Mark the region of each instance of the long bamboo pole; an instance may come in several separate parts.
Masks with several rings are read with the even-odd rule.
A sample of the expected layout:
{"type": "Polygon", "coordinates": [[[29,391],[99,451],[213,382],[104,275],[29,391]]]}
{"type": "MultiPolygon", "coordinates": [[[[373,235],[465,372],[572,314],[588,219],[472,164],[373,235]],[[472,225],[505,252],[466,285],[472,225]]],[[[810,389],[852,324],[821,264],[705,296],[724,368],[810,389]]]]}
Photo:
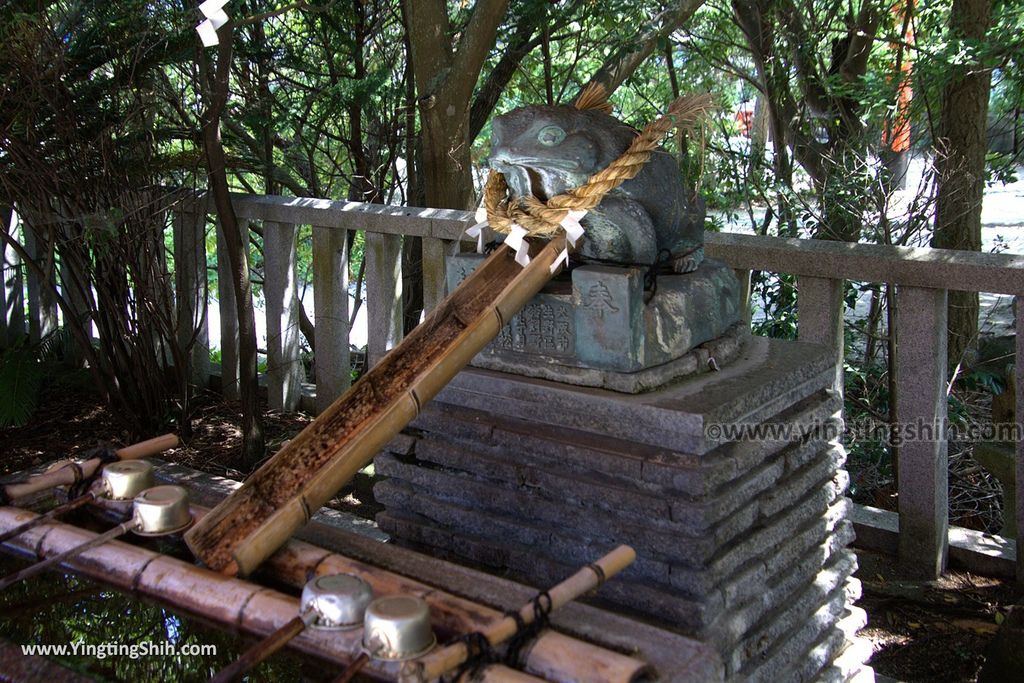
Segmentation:
{"type": "MultiPolygon", "coordinates": [[[[103,464],[101,458],[91,458],[77,464],[79,472],[75,472],[75,467],[69,464],[48,472],[32,477],[26,482],[4,486],[0,498],[0,502],[12,501],[39,492],[64,485],[72,485],[83,479],[93,476],[103,464]]],[[[165,434],[160,436],[119,449],[115,451],[119,460],[130,460],[155,455],[177,446],[179,441],[175,434],[165,434]]]]}
{"type": "Polygon", "coordinates": [[[209,567],[229,575],[248,575],[272,554],[360,469],[442,389],[558,271],[557,257],[566,245],[563,235],[549,241],[524,269],[517,264],[509,247],[501,245],[407,337],[358,382],[184,536],[191,550],[209,567]]]}

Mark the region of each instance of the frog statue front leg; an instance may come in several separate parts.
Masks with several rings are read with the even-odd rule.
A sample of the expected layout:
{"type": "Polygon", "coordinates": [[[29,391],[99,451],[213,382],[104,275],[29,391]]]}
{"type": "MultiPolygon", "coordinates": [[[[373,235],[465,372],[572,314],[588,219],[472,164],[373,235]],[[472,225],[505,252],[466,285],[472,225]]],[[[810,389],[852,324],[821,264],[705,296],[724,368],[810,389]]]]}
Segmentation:
{"type": "Polygon", "coordinates": [[[691,244],[685,240],[678,240],[673,251],[666,246],[659,249],[659,235],[652,218],[642,204],[626,196],[609,195],[580,221],[586,230],[582,243],[576,252],[582,262],[613,263],[648,266],[660,260],[668,261],[673,272],[682,274],[695,271],[703,260],[703,244],[691,244]]]}
{"type": "Polygon", "coordinates": [[[657,260],[655,229],[651,218],[641,204],[627,197],[606,196],[600,205],[586,214],[581,223],[585,229],[584,237],[576,252],[577,257],[583,262],[610,263],[625,265],[651,265],[657,260]]]}

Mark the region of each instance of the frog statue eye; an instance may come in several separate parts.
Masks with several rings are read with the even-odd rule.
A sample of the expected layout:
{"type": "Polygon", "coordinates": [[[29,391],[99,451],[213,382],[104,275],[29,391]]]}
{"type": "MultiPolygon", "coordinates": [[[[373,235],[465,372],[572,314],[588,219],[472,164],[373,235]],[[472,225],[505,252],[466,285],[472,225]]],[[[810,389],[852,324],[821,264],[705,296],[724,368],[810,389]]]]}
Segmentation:
{"type": "Polygon", "coordinates": [[[556,125],[549,125],[540,129],[537,136],[538,142],[542,145],[552,147],[561,143],[566,138],[566,132],[560,127],[556,125]]]}

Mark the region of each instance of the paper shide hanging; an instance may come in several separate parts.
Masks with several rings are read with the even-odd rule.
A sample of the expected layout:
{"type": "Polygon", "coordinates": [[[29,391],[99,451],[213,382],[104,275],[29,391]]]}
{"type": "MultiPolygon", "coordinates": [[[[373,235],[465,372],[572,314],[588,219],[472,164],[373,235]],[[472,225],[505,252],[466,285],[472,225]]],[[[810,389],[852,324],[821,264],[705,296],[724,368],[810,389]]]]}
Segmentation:
{"type": "Polygon", "coordinates": [[[199,5],[199,9],[206,19],[195,27],[205,48],[219,45],[217,30],[230,20],[224,8],[229,0],[206,0],[199,5]]]}

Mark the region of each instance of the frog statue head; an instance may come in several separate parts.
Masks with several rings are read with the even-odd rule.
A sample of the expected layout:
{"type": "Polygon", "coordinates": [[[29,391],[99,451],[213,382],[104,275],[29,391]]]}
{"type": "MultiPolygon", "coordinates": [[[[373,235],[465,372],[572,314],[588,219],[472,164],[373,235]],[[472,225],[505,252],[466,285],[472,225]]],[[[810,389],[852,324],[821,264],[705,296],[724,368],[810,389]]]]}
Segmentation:
{"type": "MultiPolygon", "coordinates": [[[[664,150],[656,150],[637,176],[608,193],[597,207],[586,214],[581,222],[586,231],[575,257],[584,262],[636,265],[649,265],[658,262],[671,263],[675,272],[689,272],[696,269],[703,256],[704,203],[683,181],[676,160],[664,150]]],[[[637,130],[597,108],[581,108],[571,105],[522,107],[495,119],[492,132],[491,168],[504,174],[513,198],[532,195],[543,200],[584,184],[591,175],[605,168],[625,151],[637,134],[637,130]]]]}

